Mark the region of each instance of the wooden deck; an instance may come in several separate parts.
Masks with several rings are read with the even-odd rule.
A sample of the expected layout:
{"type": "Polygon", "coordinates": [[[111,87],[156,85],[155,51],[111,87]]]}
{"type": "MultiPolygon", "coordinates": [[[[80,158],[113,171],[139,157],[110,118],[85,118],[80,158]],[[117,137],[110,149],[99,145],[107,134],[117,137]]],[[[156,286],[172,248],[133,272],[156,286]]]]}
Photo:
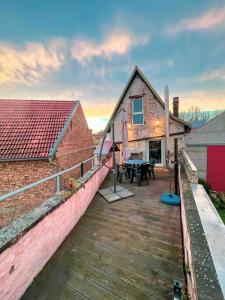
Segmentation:
{"type": "MultiPolygon", "coordinates": [[[[168,206],[160,203],[159,197],[161,193],[169,190],[169,180],[167,171],[160,171],[155,181],[151,180],[149,186],[144,185],[139,187],[134,184],[122,184],[136,195],[133,197],[109,204],[98,194],[85,214],[64,242],[28,289],[22,299],[55,299],[89,299],[93,300],[118,299],[173,299],[173,279],[183,280],[182,251],[180,216],[180,208],[168,206]]],[[[108,176],[103,185],[105,187],[110,186],[111,178],[108,176]]]]}

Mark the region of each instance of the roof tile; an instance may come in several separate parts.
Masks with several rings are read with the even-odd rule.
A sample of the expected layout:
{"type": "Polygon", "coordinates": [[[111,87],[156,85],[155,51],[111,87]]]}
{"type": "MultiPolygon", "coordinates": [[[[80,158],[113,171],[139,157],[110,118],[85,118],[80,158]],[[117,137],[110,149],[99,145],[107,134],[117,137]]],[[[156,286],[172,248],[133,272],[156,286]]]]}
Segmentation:
{"type": "Polygon", "coordinates": [[[76,101],[63,101],[41,100],[0,100],[0,160],[43,158],[48,158],[50,151],[54,144],[66,121],[77,103],[76,101]]]}

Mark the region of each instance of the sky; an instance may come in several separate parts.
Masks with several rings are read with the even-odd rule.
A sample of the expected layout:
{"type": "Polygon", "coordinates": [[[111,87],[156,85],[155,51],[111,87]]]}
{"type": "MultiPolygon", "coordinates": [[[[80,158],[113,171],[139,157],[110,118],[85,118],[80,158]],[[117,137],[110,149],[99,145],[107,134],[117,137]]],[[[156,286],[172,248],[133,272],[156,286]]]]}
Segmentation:
{"type": "Polygon", "coordinates": [[[97,0],[68,1],[50,0],[9,0],[1,0],[0,24],[0,98],[9,99],[49,99],[80,100],[90,127],[95,131],[103,129],[135,65],[137,64],[163,99],[163,88],[168,83],[170,91],[170,100],[174,96],[180,96],[180,110],[186,110],[193,105],[197,105],[203,110],[225,109],[225,0],[191,0],[187,1],[173,0],[128,0],[101,1],[97,0]]]}

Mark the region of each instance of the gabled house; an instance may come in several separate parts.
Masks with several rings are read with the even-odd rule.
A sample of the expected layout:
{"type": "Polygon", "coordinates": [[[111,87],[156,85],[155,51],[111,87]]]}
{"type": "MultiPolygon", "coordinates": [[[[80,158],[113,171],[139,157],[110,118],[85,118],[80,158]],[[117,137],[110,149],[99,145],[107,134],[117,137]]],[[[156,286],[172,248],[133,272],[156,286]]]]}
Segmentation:
{"type": "MultiPolygon", "coordinates": [[[[166,166],[166,154],[165,139],[165,105],[161,98],[152,86],[140,69],[136,65],[118,101],[106,128],[106,132],[110,129],[111,120],[115,118],[114,122],[115,130],[115,142],[121,146],[121,119],[120,114],[116,115],[123,107],[126,111],[128,123],[128,133],[129,147],[131,154],[131,158],[136,159],[143,159],[148,161],[152,158],[156,158],[159,166],[166,166]]],[[[179,118],[179,98],[175,97],[173,100],[173,114],[169,112],[169,139],[167,148],[170,154],[173,154],[174,150],[174,139],[178,137],[178,145],[181,150],[184,146],[184,135],[190,131],[190,125],[179,118]]]]}
{"type": "MultiPolygon", "coordinates": [[[[94,144],[91,131],[88,127],[81,105],[79,101],[60,101],[38,100],[0,100],[0,187],[1,195],[48,176],[56,172],[70,167],[90,157],[93,152],[94,144]]],[[[37,189],[32,191],[32,196],[29,200],[31,207],[33,202],[46,199],[54,192],[55,186],[54,181],[37,189]]]]}
{"type": "Polygon", "coordinates": [[[225,174],[224,176],[225,168],[225,111],[218,116],[210,120],[204,125],[200,128],[186,136],[185,140],[186,144],[186,150],[191,159],[196,166],[198,170],[198,175],[209,183],[213,189],[217,191],[221,191],[225,192],[225,174]]]}

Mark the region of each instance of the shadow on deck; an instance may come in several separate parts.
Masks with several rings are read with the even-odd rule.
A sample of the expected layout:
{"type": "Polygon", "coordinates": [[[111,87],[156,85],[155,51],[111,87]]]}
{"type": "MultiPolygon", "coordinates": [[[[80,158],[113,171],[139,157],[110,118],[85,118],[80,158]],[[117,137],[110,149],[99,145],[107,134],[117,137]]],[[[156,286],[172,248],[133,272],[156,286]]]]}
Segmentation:
{"type": "MultiPolygon", "coordinates": [[[[168,206],[160,203],[159,197],[162,192],[169,190],[169,179],[168,172],[161,170],[156,173],[156,181],[151,180],[149,185],[139,187],[134,184],[122,183],[126,188],[135,193],[133,197],[109,204],[97,193],[95,198],[85,214],[28,289],[22,299],[55,299],[96,299],[100,300],[111,299],[172,299],[173,293],[173,279],[183,280],[182,248],[180,214],[180,208],[168,206]]],[[[108,186],[113,183],[109,175],[102,186],[108,186]]]]}

